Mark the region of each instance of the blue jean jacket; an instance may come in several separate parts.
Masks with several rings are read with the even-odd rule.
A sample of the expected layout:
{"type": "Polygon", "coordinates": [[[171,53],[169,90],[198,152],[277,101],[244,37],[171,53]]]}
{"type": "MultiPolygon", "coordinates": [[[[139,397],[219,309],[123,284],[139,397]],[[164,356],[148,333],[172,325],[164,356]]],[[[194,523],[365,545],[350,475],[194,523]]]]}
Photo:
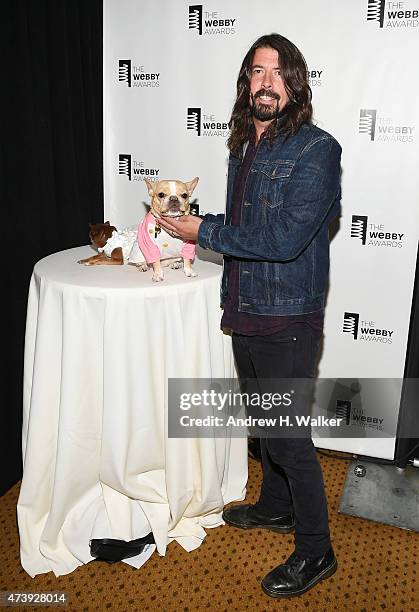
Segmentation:
{"type": "Polygon", "coordinates": [[[312,312],[323,308],[329,268],[329,224],[340,212],[340,165],[341,147],[330,134],[312,125],[304,124],[297,133],[285,139],[282,135],[275,139],[272,148],[265,139],[261,140],[245,185],[240,226],[231,226],[232,195],[235,177],[241,160],[230,154],[227,187],[227,203],[225,215],[205,215],[199,229],[198,242],[201,246],[224,254],[224,268],[221,289],[221,304],[226,300],[230,257],[239,258],[239,311],[263,315],[288,315],[312,312]]]}

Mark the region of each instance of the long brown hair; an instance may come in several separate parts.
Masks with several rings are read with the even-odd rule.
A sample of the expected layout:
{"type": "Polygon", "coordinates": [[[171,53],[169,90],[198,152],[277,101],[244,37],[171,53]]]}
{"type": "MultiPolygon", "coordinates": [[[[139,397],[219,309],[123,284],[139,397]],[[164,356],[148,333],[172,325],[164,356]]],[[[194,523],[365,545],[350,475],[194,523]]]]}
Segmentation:
{"type": "Polygon", "coordinates": [[[294,134],[303,123],[310,123],[312,118],[311,91],[308,81],[307,72],[307,65],[303,56],[297,47],[286,38],[275,33],[261,37],[255,41],[244,58],[237,81],[237,95],[229,123],[231,132],[226,145],[234,155],[240,158],[243,144],[248,140],[253,121],[249,102],[251,69],[255,52],[259,48],[271,48],[277,50],[281,73],[288,96],[289,101],[281,113],[280,119],[272,122],[266,131],[266,135],[271,145],[280,130],[287,134],[294,134]]]}

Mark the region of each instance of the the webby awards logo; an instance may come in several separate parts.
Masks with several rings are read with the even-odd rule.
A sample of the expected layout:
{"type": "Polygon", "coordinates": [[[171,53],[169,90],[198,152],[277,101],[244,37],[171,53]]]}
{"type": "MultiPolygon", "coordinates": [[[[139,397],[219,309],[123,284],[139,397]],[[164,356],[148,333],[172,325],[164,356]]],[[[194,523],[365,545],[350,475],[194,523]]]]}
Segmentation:
{"type": "Polygon", "coordinates": [[[360,245],[371,247],[378,247],[401,248],[404,246],[405,238],[405,233],[397,232],[392,228],[390,230],[385,224],[372,222],[367,215],[352,215],[352,219],[350,233],[351,238],[359,241],[360,245]]]}
{"type": "Polygon", "coordinates": [[[417,28],[419,25],[419,11],[417,5],[413,6],[411,2],[401,2],[381,0],[367,0],[367,21],[375,23],[380,28],[391,28],[396,29],[417,28]]]}
{"type": "Polygon", "coordinates": [[[190,5],[188,9],[188,28],[201,36],[204,35],[232,35],[236,33],[236,18],[214,10],[210,9],[205,5],[200,4],[198,5],[190,5]]]}
{"type": "Polygon", "coordinates": [[[160,180],[158,175],[160,171],[158,168],[151,168],[146,165],[144,161],[134,159],[131,154],[123,153],[118,155],[118,174],[124,177],[130,181],[143,181],[147,179],[151,181],[156,181],[160,180]]]}
{"type": "Polygon", "coordinates": [[[386,143],[412,143],[415,139],[415,130],[416,126],[404,122],[397,118],[389,117],[378,115],[377,109],[360,109],[358,129],[359,134],[371,141],[386,143]]]}
{"type": "Polygon", "coordinates": [[[118,63],[118,81],[130,88],[133,87],[160,87],[160,72],[151,72],[142,65],[134,65],[130,59],[120,59],[118,63]]]}
{"type": "Polygon", "coordinates": [[[186,129],[194,133],[198,136],[211,137],[228,137],[229,133],[228,122],[221,120],[214,114],[207,111],[203,112],[202,107],[188,107],[187,110],[186,129]]]}
{"type": "Polygon", "coordinates": [[[366,430],[373,429],[380,431],[384,431],[384,425],[385,415],[380,413],[378,414],[370,414],[365,411],[362,406],[355,402],[348,400],[342,400],[338,399],[336,402],[335,416],[339,419],[347,426],[349,426],[366,430]]]}
{"type": "Polygon", "coordinates": [[[362,320],[359,313],[346,311],[345,313],[344,311],[342,333],[352,336],[353,340],[373,343],[392,344],[394,331],[386,328],[378,327],[374,321],[363,319],[362,320]]]}

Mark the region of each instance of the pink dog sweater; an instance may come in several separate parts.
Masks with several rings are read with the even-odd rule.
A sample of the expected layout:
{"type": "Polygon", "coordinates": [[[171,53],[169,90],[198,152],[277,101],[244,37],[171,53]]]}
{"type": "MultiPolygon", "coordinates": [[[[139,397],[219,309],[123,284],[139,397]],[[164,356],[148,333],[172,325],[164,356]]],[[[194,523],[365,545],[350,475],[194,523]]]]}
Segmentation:
{"type": "Polygon", "coordinates": [[[149,264],[153,263],[159,260],[175,257],[182,257],[188,259],[193,260],[195,256],[196,244],[191,241],[184,242],[182,239],[173,237],[164,230],[161,226],[159,231],[156,236],[156,219],[150,211],[139,224],[137,237],[139,247],[144,257],[145,261],[149,264]]]}

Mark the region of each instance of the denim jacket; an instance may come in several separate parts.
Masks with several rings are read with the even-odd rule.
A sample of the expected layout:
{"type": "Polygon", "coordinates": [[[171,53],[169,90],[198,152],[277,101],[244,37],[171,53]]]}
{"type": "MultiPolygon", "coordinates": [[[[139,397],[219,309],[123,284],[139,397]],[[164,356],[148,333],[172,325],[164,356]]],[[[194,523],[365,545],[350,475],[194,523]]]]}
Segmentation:
{"type": "Polygon", "coordinates": [[[221,289],[221,305],[226,301],[230,257],[239,258],[239,311],[263,315],[286,315],[309,313],[323,308],[329,268],[329,241],[328,228],[330,221],[340,214],[340,165],[341,147],[331,135],[315,126],[304,123],[295,135],[288,137],[278,136],[271,147],[267,140],[261,139],[245,185],[240,226],[231,226],[232,193],[236,174],[242,160],[230,154],[227,187],[227,203],[225,215],[205,215],[199,229],[198,242],[202,247],[224,254],[224,268],[221,289]]]}

